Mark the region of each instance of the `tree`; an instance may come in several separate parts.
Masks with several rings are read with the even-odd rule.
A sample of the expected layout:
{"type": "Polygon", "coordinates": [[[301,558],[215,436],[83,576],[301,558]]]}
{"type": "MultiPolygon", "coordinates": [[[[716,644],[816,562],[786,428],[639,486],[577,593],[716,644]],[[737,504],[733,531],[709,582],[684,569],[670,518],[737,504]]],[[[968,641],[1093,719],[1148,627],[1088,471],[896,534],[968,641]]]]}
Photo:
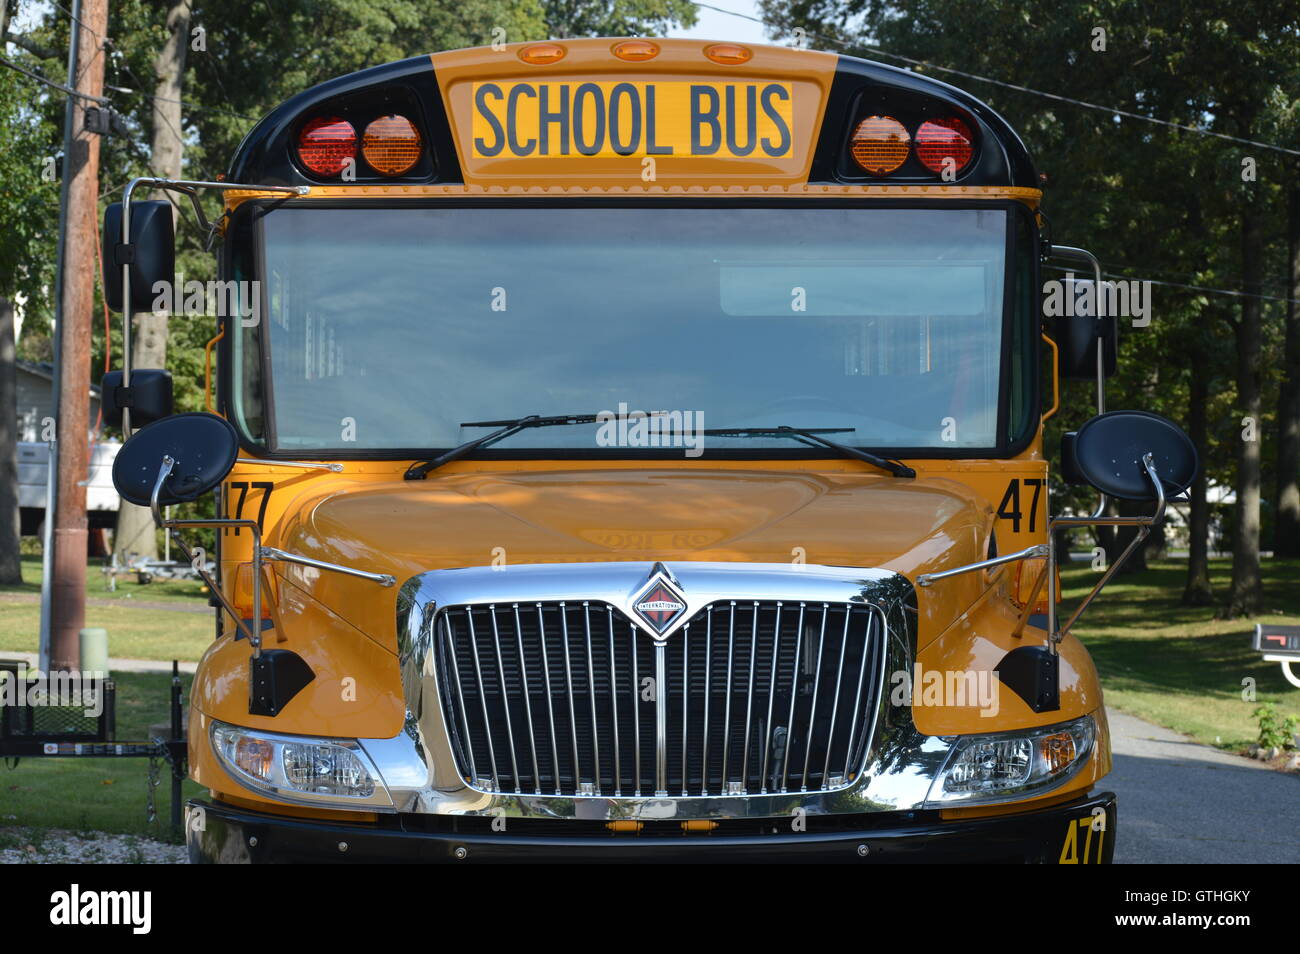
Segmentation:
{"type": "MultiPolygon", "coordinates": [[[[1038,0],[761,0],[772,36],[788,36],[799,26],[818,44],[896,63],[868,47],[937,65],[918,68],[969,89],[1007,116],[1037,155],[1053,161],[1047,199],[1055,238],[1092,248],[1114,273],[1165,280],[1152,326],[1126,337],[1118,376],[1111,383],[1111,406],[1141,406],[1187,422],[1203,445],[1207,474],[1192,490],[1188,599],[1198,603],[1209,597],[1206,486],[1235,483],[1237,500],[1233,521],[1234,578],[1228,613],[1251,613],[1259,605],[1261,496],[1273,439],[1266,414],[1273,388],[1279,387],[1277,472],[1279,528],[1300,520],[1300,433],[1297,354],[1288,350],[1283,375],[1267,359],[1276,349],[1300,347],[1300,333],[1281,334],[1278,308],[1265,304],[1269,270],[1282,264],[1275,245],[1283,185],[1294,177],[1272,151],[1147,123],[943,72],[939,65],[1194,127],[1294,147],[1300,46],[1292,11],[1254,0],[1231,7],[1207,0],[1165,5],[1118,0],[1066,5],[1038,0]],[[1244,294],[1235,299],[1179,286],[1231,288],[1244,294]],[[1240,439],[1249,425],[1256,441],[1240,439]]],[[[1287,295],[1300,286],[1300,263],[1293,254],[1285,269],[1287,295]]],[[[1068,407],[1049,424],[1049,437],[1079,422],[1068,407]]]]}
{"type": "MultiPolygon", "coordinates": [[[[17,485],[16,346],[15,338],[16,310],[21,309],[28,329],[48,323],[48,301],[53,272],[55,230],[46,225],[57,221],[58,191],[56,155],[61,138],[58,126],[48,123],[33,103],[46,96],[43,90],[32,91],[30,82],[12,70],[0,70],[0,220],[5,226],[0,231],[0,415],[0,555],[0,583],[21,583],[17,485]]],[[[6,35],[8,6],[0,6],[0,36],[6,35]]]]}
{"type": "MultiPolygon", "coordinates": [[[[191,42],[189,25],[193,0],[170,0],[166,13],[164,37],[153,63],[155,81],[151,109],[152,131],[149,167],[156,176],[175,179],[182,178],[184,146],[182,107],[186,58],[191,42]]],[[[152,517],[148,509],[121,501],[113,550],[121,559],[133,553],[151,559],[157,558],[157,537],[152,517]]],[[[141,368],[167,368],[169,317],[164,311],[133,315],[133,366],[141,368]]],[[[172,198],[167,193],[159,191],[154,198],[172,198]]]]}
{"type": "Polygon", "coordinates": [[[1288,277],[1283,362],[1284,376],[1279,391],[1277,415],[1278,439],[1276,478],[1276,513],[1274,527],[1274,551],[1276,556],[1300,557],[1300,308],[1296,305],[1300,296],[1300,186],[1292,184],[1287,187],[1287,263],[1288,277]]]}
{"type": "Polygon", "coordinates": [[[675,25],[689,27],[695,24],[697,16],[696,6],[688,0],[545,0],[545,18],[551,37],[558,38],[593,36],[640,36],[661,34],[675,25]]]}

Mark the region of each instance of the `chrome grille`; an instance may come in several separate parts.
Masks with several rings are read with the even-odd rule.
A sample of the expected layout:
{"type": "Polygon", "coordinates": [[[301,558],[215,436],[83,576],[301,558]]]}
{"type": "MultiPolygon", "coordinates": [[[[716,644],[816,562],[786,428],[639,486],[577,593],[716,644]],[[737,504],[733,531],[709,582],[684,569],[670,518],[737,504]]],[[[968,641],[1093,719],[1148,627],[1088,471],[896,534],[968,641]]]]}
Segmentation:
{"type": "Polygon", "coordinates": [[[476,789],[514,794],[634,796],[707,796],[832,790],[848,785],[861,770],[883,684],[884,630],[879,613],[868,605],[822,602],[718,601],[697,612],[682,629],[659,644],[604,602],[550,602],[455,606],[442,610],[437,627],[437,666],[444,714],[461,774],[476,789]]]}

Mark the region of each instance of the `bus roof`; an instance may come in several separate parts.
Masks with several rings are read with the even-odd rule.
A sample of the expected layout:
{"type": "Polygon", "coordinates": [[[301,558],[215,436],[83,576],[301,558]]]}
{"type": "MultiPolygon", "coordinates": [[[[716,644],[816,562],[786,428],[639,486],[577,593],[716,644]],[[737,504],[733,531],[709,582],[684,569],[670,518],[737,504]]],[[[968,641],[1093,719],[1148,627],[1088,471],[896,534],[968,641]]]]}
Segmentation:
{"type": "Polygon", "coordinates": [[[722,44],[682,39],[578,39],[459,50],[412,58],[332,79],[292,97],[260,121],[244,138],[230,166],[229,180],[269,185],[310,185],[314,195],[379,195],[411,197],[465,193],[730,194],[881,194],[939,198],[986,195],[1037,202],[1039,180],[1029,153],[1012,127],[983,102],[930,76],[848,56],[774,46],[722,44]],[[385,129],[369,124],[389,115],[405,117],[418,140],[419,156],[399,174],[380,174],[371,146],[383,153],[385,129]],[[855,141],[871,118],[874,132],[898,130],[907,147],[879,140],[887,166],[895,155],[907,157],[889,172],[855,159],[855,141]],[[352,147],[351,168],[313,172],[304,144],[310,138],[327,160],[352,147]],[[963,163],[935,164],[952,129],[968,140],[963,163]]]}

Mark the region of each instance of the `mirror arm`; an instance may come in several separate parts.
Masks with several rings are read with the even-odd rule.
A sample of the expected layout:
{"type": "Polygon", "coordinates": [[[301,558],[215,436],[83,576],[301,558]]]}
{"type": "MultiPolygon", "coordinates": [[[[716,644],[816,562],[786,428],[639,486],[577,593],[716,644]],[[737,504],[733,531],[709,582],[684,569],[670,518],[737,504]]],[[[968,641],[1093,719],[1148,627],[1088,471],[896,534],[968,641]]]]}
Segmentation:
{"type": "Polygon", "coordinates": [[[1167,502],[1163,484],[1159,477],[1151,453],[1145,453],[1142,459],[1143,466],[1156,491],[1157,508],[1151,517],[1068,518],[1064,517],[1053,518],[1049,523],[1048,532],[1052,553],[1049,559],[1049,573],[1055,566],[1055,538],[1053,531],[1056,526],[1083,526],[1090,525],[1135,526],[1139,528],[1134,538],[1120,555],[1106,570],[1063,627],[1057,632],[1053,581],[1049,576],[1049,632],[1053,648],[1062,641],[1082,614],[1118,570],[1146,539],[1165,514],[1167,502]]]}
{"type": "Polygon", "coordinates": [[[337,474],[343,471],[343,464],[338,462],[316,462],[271,460],[241,457],[236,459],[237,463],[251,464],[262,466],[326,470],[337,474]]]}
{"type": "Polygon", "coordinates": [[[150,508],[155,525],[166,531],[188,556],[193,567],[250,642],[254,659],[261,656],[261,564],[260,527],[256,521],[242,519],[184,520],[166,520],[162,514],[159,499],[162,487],[177,462],[169,455],[164,456],[150,496],[150,508]],[[253,535],[253,622],[258,631],[246,625],[233,605],[224,594],[206,568],[195,565],[196,554],[177,530],[186,527],[237,527],[249,529],[253,535]]]}
{"type": "Polygon", "coordinates": [[[1048,546],[1044,544],[1037,544],[1020,551],[939,572],[919,575],[916,579],[916,584],[921,587],[927,587],[940,580],[950,577],[981,569],[985,569],[1016,561],[1033,558],[1040,558],[1048,556],[1048,546]]]}
{"type": "Polygon", "coordinates": [[[391,575],[371,572],[318,560],[270,547],[259,547],[261,559],[288,562],[319,569],[342,573],[375,582],[385,587],[395,586],[396,578],[391,575]]]}

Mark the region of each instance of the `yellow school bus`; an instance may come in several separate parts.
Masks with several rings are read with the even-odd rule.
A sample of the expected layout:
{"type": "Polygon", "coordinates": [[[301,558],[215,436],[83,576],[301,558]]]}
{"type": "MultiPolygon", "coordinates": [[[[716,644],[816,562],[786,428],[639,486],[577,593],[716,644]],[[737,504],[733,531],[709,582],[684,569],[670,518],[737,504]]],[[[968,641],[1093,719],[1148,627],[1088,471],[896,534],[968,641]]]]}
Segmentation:
{"type": "MultiPolygon", "coordinates": [[[[1103,491],[1096,514],[1051,518],[1043,423],[1058,410],[1061,374],[1102,379],[1114,368],[1114,324],[1103,315],[1044,324],[1039,264],[1051,254],[1095,265],[1085,251],[1049,245],[1035,166],[1014,130],[981,101],[925,76],[829,52],[684,40],[582,39],[443,52],[340,77],[288,100],[249,132],[222,182],[131,184],[222,195],[218,267],[228,303],[211,344],[210,413],[169,416],[158,369],[125,369],[112,390],[133,434],[117,466],[118,489],[176,534],[198,524],[218,528],[220,624],[194,679],[188,727],[190,774],[208,793],[187,806],[192,861],[744,860],[1109,862],[1118,836],[1107,724],[1096,668],[1062,619],[1050,527],[1129,521],[1141,536],[1195,470],[1195,453],[1169,421],[1138,412],[1100,413],[1065,441],[1060,475],[1103,491]],[[164,521],[158,508],[216,489],[219,514],[211,521],[164,521]],[[1104,517],[1105,495],[1152,501],[1153,518],[1104,517]]],[[[170,215],[129,197],[106,228],[127,301],[169,274],[170,215]]]]}

